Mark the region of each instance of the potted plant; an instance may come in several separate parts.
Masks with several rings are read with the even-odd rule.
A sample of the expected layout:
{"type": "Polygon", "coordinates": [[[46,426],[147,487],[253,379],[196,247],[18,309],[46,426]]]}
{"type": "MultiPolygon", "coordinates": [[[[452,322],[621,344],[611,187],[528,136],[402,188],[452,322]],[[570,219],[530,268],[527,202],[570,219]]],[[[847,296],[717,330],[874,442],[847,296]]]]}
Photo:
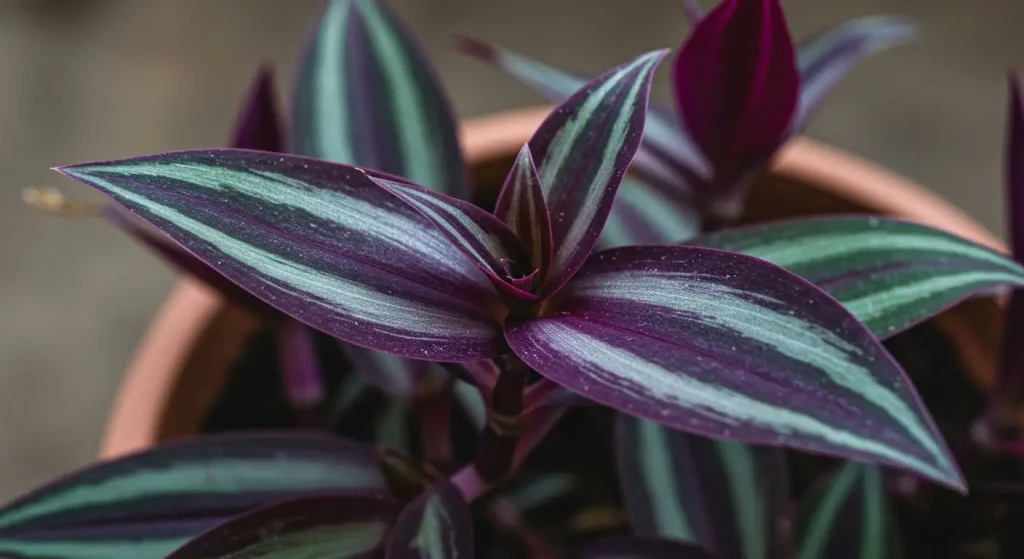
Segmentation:
{"type": "MultiPolygon", "coordinates": [[[[903,546],[911,556],[935,557],[935,539],[950,545],[938,552],[1014,554],[1012,532],[1020,459],[1016,355],[1009,343],[991,403],[976,410],[968,382],[955,407],[934,406],[965,373],[949,337],[920,323],[971,296],[1024,283],[1024,267],[990,248],[928,226],[882,216],[818,217],[734,228],[751,185],[824,88],[893,22],[845,27],[815,59],[825,73],[801,72],[777,0],[726,0],[705,16],[686,3],[698,24],[674,62],[682,127],[648,106],[649,81],[666,52],[648,52],[589,81],[548,73],[539,83],[561,99],[508,161],[478,159],[470,189],[449,111],[428,65],[396,18],[373,0],[334,1],[302,64],[286,143],[265,73],[258,81],[230,149],[194,150],[59,168],[111,197],[108,206],[79,208],[50,193],[35,193],[34,202],[60,211],[97,211],[255,317],[233,345],[244,348],[203,420],[204,434],[102,463],[35,491],[0,510],[0,554],[21,558],[162,557],[170,558],[412,556],[744,557],[883,557],[903,546]],[[921,527],[945,525],[958,515],[974,516],[979,531],[953,530],[930,540],[921,527]]],[[[537,66],[475,42],[466,45],[510,70],[536,77],[537,66]]],[[[1011,193],[1023,189],[1020,134],[1011,143],[1011,193]]],[[[1024,130],[1019,98],[1014,98],[1013,129],[1024,130]]],[[[1012,297],[1006,314],[1012,333],[1018,304],[1012,297]]]]}

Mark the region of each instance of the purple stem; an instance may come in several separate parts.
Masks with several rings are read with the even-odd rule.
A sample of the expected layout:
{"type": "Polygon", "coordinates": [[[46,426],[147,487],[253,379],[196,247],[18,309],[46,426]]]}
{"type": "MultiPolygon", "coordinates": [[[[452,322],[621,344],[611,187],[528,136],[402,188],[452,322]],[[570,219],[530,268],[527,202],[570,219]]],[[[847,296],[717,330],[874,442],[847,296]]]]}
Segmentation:
{"type": "Polygon", "coordinates": [[[495,360],[501,371],[491,395],[488,410],[488,423],[481,437],[478,452],[474,464],[479,474],[488,482],[496,482],[505,476],[512,468],[514,455],[519,438],[520,418],[523,410],[524,392],[527,378],[530,371],[529,367],[514,355],[506,355],[495,360]]]}
{"type": "Polygon", "coordinates": [[[421,439],[424,447],[427,461],[440,470],[446,473],[450,472],[454,463],[451,439],[451,414],[453,379],[449,379],[444,385],[436,388],[414,401],[412,405],[414,414],[418,419],[421,439]]]}
{"type": "Polygon", "coordinates": [[[277,354],[283,388],[286,400],[300,414],[300,422],[306,427],[319,426],[318,411],[324,400],[324,387],[315,344],[315,331],[306,325],[293,320],[286,320],[279,325],[276,335],[277,354]]]}

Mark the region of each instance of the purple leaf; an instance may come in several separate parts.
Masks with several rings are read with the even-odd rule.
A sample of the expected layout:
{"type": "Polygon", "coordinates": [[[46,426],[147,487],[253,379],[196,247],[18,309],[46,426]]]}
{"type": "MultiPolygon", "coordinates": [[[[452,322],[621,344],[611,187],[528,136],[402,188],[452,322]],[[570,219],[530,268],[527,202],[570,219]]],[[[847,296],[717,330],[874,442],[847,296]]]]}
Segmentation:
{"type": "Polygon", "coordinates": [[[701,20],[683,46],[674,64],[674,88],[681,117],[690,133],[716,171],[718,181],[728,178],[734,179],[751,165],[758,165],[770,156],[786,138],[797,106],[800,84],[793,43],[778,0],[724,0],[701,20]]]}
{"type": "Polygon", "coordinates": [[[550,265],[552,249],[552,233],[549,213],[536,167],[529,147],[524,145],[507,177],[498,199],[494,214],[512,229],[530,254],[530,262],[534,270],[539,270],[542,278],[550,265]]]}
{"type": "Polygon", "coordinates": [[[447,480],[443,480],[407,506],[399,516],[391,533],[386,552],[387,559],[444,559],[469,558],[473,556],[473,523],[469,506],[458,489],[447,480]]]}
{"type": "Polygon", "coordinates": [[[282,125],[274,92],[273,71],[268,65],[259,69],[251,87],[246,101],[238,117],[230,147],[242,149],[249,149],[272,152],[284,151],[282,125]]]}
{"type": "Polygon", "coordinates": [[[810,281],[837,299],[881,339],[896,334],[974,295],[1009,285],[1024,286],[1024,268],[998,252],[931,227],[896,219],[873,216],[828,216],[790,220],[746,227],[732,228],[693,239],[692,244],[747,254],[772,262],[810,281]]]}
{"type": "MultiPolygon", "coordinates": [[[[662,244],[678,242],[693,236],[701,228],[700,217],[690,185],[710,179],[711,171],[706,161],[672,112],[651,100],[648,108],[642,142],[631,167],[631,175],[624,177],[598,244],[603,248],[641,244],[662,244]]],[[[471,38],[461,38],[459,44],[461,50],[508,73],[553,101],[562,102],[586,84],[586,79],[471,38]]]]}
{"type": "Polygon", "coordinates": [[[61,168],[62,172],[103,192],[161,230],[231,280],[286,314],[348,342],[402,356],[441,361],[477,360],[492,357],[502,349],[497,316],[504,308],[488,279],[422,215],[380,187],[361,169],[300,157],[236,150],[197,150],[61,168]]]}
{"type": "Polygon", "coordinates": [[[315,37],[301,62],[293,110],[294,152],[332,161],[375,169],[408,179],[432,189],[460,198],[466,198],[467,182],[452,111],[434,70],[412,34],[382,1],[374,0],[333,0],[321,21],[315,37]]]}
{"type": "Polygon", "coordinates": [[[408,183],[378,178],[374,178],[377,184],[406,203],[437,227],[441,233],[482,271],[490,277],[496,286],[504,292],[521,299],[534,300],[535,296],[517,287],[512,283],[530,274],[528,254],[513,231],[493,215],[471,203],[454,198],[408,183]]]}
{"type": "Polygon", "coordinates": [[[515,353],[539,373],[581,395],[624,412],[695,434],[773,445],[894,465],[962,491],[963,479],[939,433],[904,372],[865,327],[829,295],[787,271],[754,257],[710,249],[665,246],[620,248],[596,253],[541,318],[506,324],[506,337],[515,353]]]}
{"type": "Polygon", "coordinates": [[[800,541],[797,553],[799,559],[894,559],[904,556],[898,545],[895,522],[887,507],[885,490],[881,471],[875,466],[848,462],[811,492],[801,505],[796,530],[800,541]]]}
{"type": "Polygon", "coordinates": [[[907,18],[896,16],[872,16],[849,21],[799,45],[797,55],[801,86],[799,106],[793,122],[793,132],[804,128],[820,104],[838,82],[864,58],[878,51],[910,41],[917,35],[917,26],[907,18]]]}
{"type": "Polygon", "coordinates": [[[555,293],[579,269],[595,245],[609,213],[620,182],[640,144],[652,76],[665,51],[655,51],[641,56],[598,77],[557,108],[541,125],[529,143],[534,160],[538,162],[539,176],[551,217],[553,248],[552,262],[542,288],[543,294],[555,293]]]}
{"type": "Polygon", "coordinates": [[[741,559],[767,559],[773,557],[788,557],[791,514],[787,478],[783,456],[779,449],[703,438],[668,429],[656,423],[621,414],[617,422],[616,442],[620,480],[627,509],[634,532],[640,535],[694,542],[725,557],[741,559]]]}
{"type": "Polygon", "coordinates": [[[608,538],[583,546],[569,555],[574,559],[715,559],[717,556],[695,546],[663,539],[619,536],[608,538]]]}
{"type": "Polygon", "coordinates": [[[343,491],[368,495],[386,495],[387,489],[373,448],[334,437],[288,433],[276,434],[206,436],[164,446],[87,468],[25,495],[0,510],[0,555],[11,553],[21,557],[79,556],[60,550],[91,550],[95,557],[136,559],[152,548],[152,556],[160,557],[185,540],[225,518],[278,500],[327,491],[343,491]]]}
{"type": "Polygon", "coordinates": [[[170,554],[166,559],[283,559],[298,557],[350,558],[368,557],[382,545],[389,525],[395,516],[398,505],[390,500],[363,496],[345,495],[321,495],[277,503],[235,518],[209,531],[170,554]]]}

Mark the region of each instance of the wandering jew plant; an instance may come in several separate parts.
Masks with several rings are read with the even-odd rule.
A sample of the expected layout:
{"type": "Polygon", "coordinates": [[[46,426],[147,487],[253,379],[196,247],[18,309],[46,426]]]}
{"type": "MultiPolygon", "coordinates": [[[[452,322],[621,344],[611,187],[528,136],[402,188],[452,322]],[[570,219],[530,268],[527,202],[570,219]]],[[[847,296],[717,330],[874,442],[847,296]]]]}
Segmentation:
{"type": "MultiPolygon", "coordinates": [[[[332,0],[300,64],[289,122],[279,117],[270,70],[259,72],[229,148],[192,150],[58,168],[61,173],[104,192],[111,202],[98,208],[76,206],[49,192],[34,192],[33,202],[64,213],[97,212],[178,266],[264,318],[273,341],[274,371],[295,414],[294,431],[202,435],[88,468],[20,498],[0,511],[0,556],[24,559],[153,559],[520,556],[730,558],[888,557],[898,546],[885,473],[934,491],[967,492],[967,480],[906,373],[882,343],[973,295],[1024,284],[1024,267],[992,250],[922,225],[876,216],[823,217],[721,230],[740,212],[746,187],[788,137],[799,130],[832,84],[863,55],[909,37],[911,25],[895,18],[870,18],[847,24],[795,49],[777,0],[725,0],[706,15],[686,1],[695,29],[673,60],[679,119],[647,102],[653,76],[666,51],[645,53],[588,81],[467,39],[463,45],[560,101],[515,157],[492,207],[478,205],[488,185],[472,184],[458,148],[455,121],[435,73],[409,31],[377,0],[332,0]],[[799,462],[845,459],[807,491],[793,487],[799,462]]],[[[1005,418],[1019,401],[1001,398],[991,417],[1005,418]]],[[[1017,386],[1015,360],[1007,350],[1006,385],[1017,386]]],[[[1012,157],[1011,187],[1018,192],[1020,158],[1012,157]]],[[[989,447],[1015,448],[1016,439],[1003,437],[989,447]]],[[[253,405],[254,389],[230,392],[253,405]]]]}

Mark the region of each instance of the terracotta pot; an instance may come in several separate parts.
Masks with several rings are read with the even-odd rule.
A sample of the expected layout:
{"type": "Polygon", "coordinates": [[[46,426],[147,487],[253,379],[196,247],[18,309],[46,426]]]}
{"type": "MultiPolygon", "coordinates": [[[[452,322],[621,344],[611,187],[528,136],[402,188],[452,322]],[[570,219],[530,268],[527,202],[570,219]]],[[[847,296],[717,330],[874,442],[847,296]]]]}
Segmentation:
{"type": "MultiPolygon", "coordinates": [[[[186,278],[178,284],[160,311],[134,357],[113,408],[101,450],[102,457],[112,457],[196,432],[203,410],[208,408],[225,378],[229,366],[259,325],[257,317],[227,304],[201,283],[186,278]]],[[[744,222],[752,222],[825,213],[869,212],[891,215],[921,222],[1001,250],[1002,246],[993,235],[964,214],[916,184],[852,156],[805,139],[795,139],[781,152],[771,170],[754,185],[744,222]]],[[[461,140],[475,185],[499,185],[515,156],[550,109],[534,108],[470,120],[461,128],[461,140]]],[[[954,338],[967,367],[978,384],[991,384],[1001,329],[999,304],[992,298],[971,300],[938,317],[938,325],[954,338]]]]}

